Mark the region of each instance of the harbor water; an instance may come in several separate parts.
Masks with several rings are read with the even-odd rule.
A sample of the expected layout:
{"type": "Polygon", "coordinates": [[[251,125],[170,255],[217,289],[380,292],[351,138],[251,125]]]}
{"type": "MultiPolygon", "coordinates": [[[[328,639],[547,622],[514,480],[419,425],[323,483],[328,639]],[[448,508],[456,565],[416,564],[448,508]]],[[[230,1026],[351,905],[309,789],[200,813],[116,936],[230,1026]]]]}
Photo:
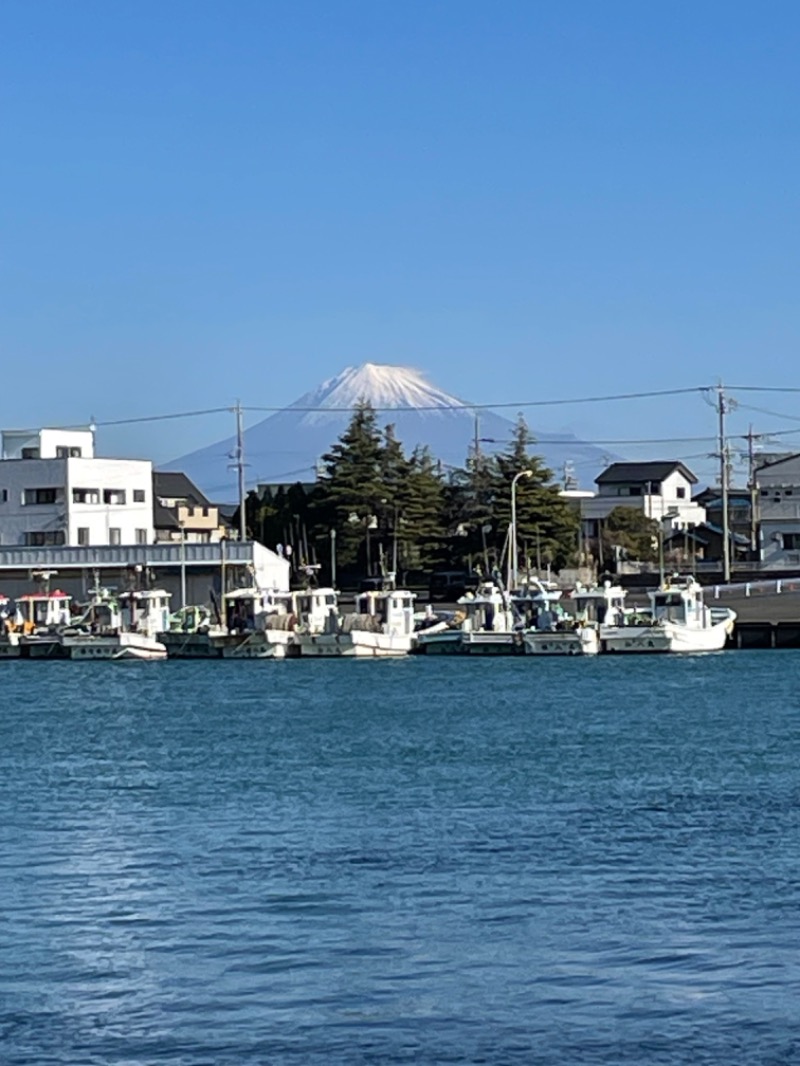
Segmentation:
{"type": "Polygon", "coordinates": [[[91,1066],[349,1063],[782,1064],[800,1060],[800,653],[476,660],[99,663],[4,663],[0,753],[0,1061],[6,1066],[91,1066]]]}

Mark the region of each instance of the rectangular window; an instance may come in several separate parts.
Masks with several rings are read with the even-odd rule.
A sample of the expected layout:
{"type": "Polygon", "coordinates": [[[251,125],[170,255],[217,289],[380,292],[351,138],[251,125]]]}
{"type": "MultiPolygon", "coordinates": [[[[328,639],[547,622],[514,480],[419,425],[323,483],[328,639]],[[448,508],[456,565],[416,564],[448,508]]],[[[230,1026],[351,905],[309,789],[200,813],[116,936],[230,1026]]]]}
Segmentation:
{"type": "Polygon", "coordinates": [[[136,529],[136,544],[141,545],[147,544],[147,529],[136,529]]]}
{"type": "Polygon", "coordinates": [[[640,486],[631,486],[629,489],[629,496],[642,496],[642,490],[640,486]]]}
{"type": "Polygon", "coordinates": [[[8,489],[0,489],[0,503],[6,503],[8,500],[8,489]]]}
{"type": "Polygon", "coordinates": [[[800,549],[800,533],[784,533],[782,537],[783,541],[783,549],[788,551],[800,549]]]}
{"type": "Polygon", "coordinates": [[[82,449],[79,447],[57,446],[56,449],[56,458],[62,459],[65,458],[76,458],[82,456],[82,449]]]}
{"type": "Polygon", "coordinates": [[[118,528],[109,528],[109,545],[114,546],[119,546],[121,543],[121,530],[118,528]]]}
{"type": "Polygon", "coordinates": [[[72,499],[74,504],[99,504],[100,500],[99,490],[95,489],[79,488],[72,489],[72,499]]]}
{"type": "Polygon", "coordinates": [[[77,531],[77,540],[79,546],[89,546],[90,542],[90,531],[88,527],[79,527],[77,531]]]}
{"type": "Polygon", "coordinates": [[[104,504],[113,505],[124,505],[126,502],[126,494],[125,490],[119,489],[106,489],[103,493],[103,500],[104,504]]]}
{"type": "Polygon", "coordinates": [[[24,544],[27,546],[59,546],[65,544],[65,535],[63,530],[56,530],[52,531],[40,531],[28,532],[24,534],[24,544]]]}
{"type": "Polygon", "coordinates": [[[676,494],[677,498],[682,499],[686,499],[686,490],[684,486],[680,486],[676,488],[676,494]]]}
{"type": "Polygon", "coordinates": [[[54,488],[36,488],[32,489],[26,489],[24,495],[24,501],[26,505],[40,505],[55,504],[57,496],[57,490],[54,488]]]}
{"type": "Polygon", "coordinates": [[[146,501],[146,497],[145,490],[141,489],[133,489],[133,503],[143,503],[146,501]]]}
{"type": "Polygon", "coordinates": [[[26,447],[21,449],[21,459],[38,459],[40,456],[39,448],[35,447],[26,447]]]}

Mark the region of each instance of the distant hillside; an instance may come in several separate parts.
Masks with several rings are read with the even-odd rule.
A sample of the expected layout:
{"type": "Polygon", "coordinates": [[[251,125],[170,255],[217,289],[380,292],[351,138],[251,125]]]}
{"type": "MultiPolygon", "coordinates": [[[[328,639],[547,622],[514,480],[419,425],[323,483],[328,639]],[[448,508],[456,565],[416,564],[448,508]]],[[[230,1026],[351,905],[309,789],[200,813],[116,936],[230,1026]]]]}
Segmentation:
{"type": "MultiPolygon", "coordinates": [[[[378,425],[395,424],[397,436],[409,453],[416,445],[427,445],[435,457],[448,466],[462,467],[475,434],[475,412],[462,406],[464,402],[432,385],[419,372],[408,368],[367,363],[344,370],[281,411],[246,429],[244,441],[248,488],[261,483],[286,483],[313,479],[318,461],[347,427],[353,406],[366,399],[378,410],[378,425]]],[[[230,437],[172,461],[164,469],[185,471],[207,495],[220,501],[236,498],[236,472],[228,468],[236,438],[230,437]]],[[[599,449],[579,443],[573,434],[546,434],[547,443],[532,448],[557,475],[567,460],[574,464],[582,484],[589,486],[608,458],[599,449]]],[[[488,411],[479,411],[479,433],[486,451],[501,450],[513,432],[514,421],[488,411]]]]}

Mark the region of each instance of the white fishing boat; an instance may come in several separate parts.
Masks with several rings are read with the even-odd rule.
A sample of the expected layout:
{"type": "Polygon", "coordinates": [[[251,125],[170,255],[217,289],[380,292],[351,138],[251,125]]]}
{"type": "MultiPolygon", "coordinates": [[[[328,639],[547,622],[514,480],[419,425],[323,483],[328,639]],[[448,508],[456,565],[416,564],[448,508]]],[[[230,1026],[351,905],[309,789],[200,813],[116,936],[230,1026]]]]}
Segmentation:
{"type": "Polygon", "coordinates": [[[563,608],[561,604],[562,591],[534,580],[523,593],[514,593],[513,600],[524,622],[523,635],[524,650],[527,655],[593,655],[599,652],[599,642],[597,626],[591,618],[581,610],[569,615],[563,608]]]}
{"type": "Polygon", "coordinates": [[[415,643],[414,620],[414,593],[391,587],[393,583],[389,577],[386,588],[363,592],[356,597],[354,613],[347,615],[339,615],[334,590],[318,590],[305,594],[310,602],[304,602],[303,595],[298,596],[299,612],[302,620],[296,632],[296,640],[302,657],[393,657],[407,655],[415,643]],[[325,598],[320,602],[321,592],[325,598]]]}
{"type": "Polygon", "coordinates": [[[267,590],[251,587],[234,590],[225,594],[223,598],[225,615],[225,628],[223,632],[210,634],[211,647],[219,649],[223,658],[239,658],[282,659],[299,652],[294,640],[294,630],[298,620],[293,594],[287,591],[267,590]]]}
{"type": "Polygon", "coordinates": [[[59,630],[70,623],[70,596],[59,590],[20,595],[13,604],[7,597],[0,597],[0,658],[41,657],[58,654],[59,630]]]}
{"type": "Polygon", "coordinates": [[[475,592],[468,593],[457,601],[457,610],[452,620],[443,626],[433,626],[417,633],[417,650],[425,654],[516,654],[523,650],[521,629],[515,629],[515,616],[510,597],[493,581],[481,582],[475,592]]]}
{"type": "Polygon", "coordinates": [[[710,608],[704,603],[702,587],[691,577],[674,579],[649,595],[651,603],[650,614],[647,620],[626,615],[622,625],[601,625],[600,636],[602,650],[610,653],[702,652],[722,650],[733,628],[737,613],[728,608],[710,608]]]}
{"type": "Polygon", "coordinates": [[[117,595],[106,589],[92,589],[92,597],[84,615],[60,634],[62,653],[67,658],[81,660],[164,660],[167,656],[166,646],[157,639],[157,635],[168,630],[170,593],[160,589],[136,590],[117,595]]]}

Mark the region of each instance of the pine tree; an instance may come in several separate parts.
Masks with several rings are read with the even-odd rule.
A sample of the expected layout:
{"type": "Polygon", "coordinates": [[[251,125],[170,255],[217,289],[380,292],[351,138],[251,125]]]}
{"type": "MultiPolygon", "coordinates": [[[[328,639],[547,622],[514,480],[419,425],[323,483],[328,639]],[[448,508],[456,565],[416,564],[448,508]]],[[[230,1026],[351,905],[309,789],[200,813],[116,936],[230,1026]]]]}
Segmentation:
{"type": "Polygon", "coordinates": [[[552,472],[530,450],[534,440],[524,418],[520,415],[509,446],[505,451],[497,455],[493,480],[493,516],[495,524],[505,535],[511,520],[511,487],[514,476],[522,470],[530,470],[532,476],[518,479],[516,487],[517,542],[520,555],[520,569],[524,568],[526,559],[531,567],[540,568],[549,565],[559,569],[573,557],[577,543],[578,517],[567,501],[561,496],[558,485],[553,482],[552,472]]]}
{"type": "Polygon", "coordinates": [[[324,471],[313,494],[313,509],[318,537],[328,536],[331,528],[337,531],[337,560],[343,568],[359,563],[366,564],[367,541],[373,534],[385,495],[383,483],[384,446],[376,422],[375,410],[367,403],[361,403],[356,408],[345,432],[323,457],[324,471]]]}
{"type": "Polygon", "coordinates": [[[411,456],[404,492],[405,501],[401,516],[401,524],[404,565],[406,569],[429,570],[442,563],[445,546],[445,486],[440,470],[427,447],[417,447],[411,456]]]}

